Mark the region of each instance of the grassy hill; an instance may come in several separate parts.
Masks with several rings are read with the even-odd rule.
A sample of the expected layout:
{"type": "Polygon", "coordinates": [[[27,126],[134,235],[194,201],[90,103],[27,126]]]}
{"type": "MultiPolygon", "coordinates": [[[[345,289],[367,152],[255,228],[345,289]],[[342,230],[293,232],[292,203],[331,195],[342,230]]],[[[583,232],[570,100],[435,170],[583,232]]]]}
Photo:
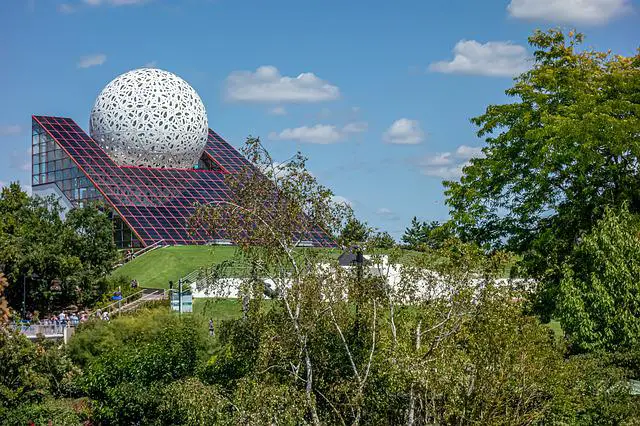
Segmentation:
{"type": "Polygon", "coordinates": [[[137,280],[140,286],[148,288],[168,288],[168,281],[176,281],[198,268],[231,259],[236,251],[235,247],[223,246],[194,246],[170,246],[154,250],[137,258],[114,271],[112,275],[116,277],[124,277],[137,280]]]}
{"type": "MultiPolygon", "coordinates": [[[[115,277],[125,277],[129,279],[136,279],[141,286],[147,288],[167,288],[170,280],[175,282],[198,268],[231,259],[234,255],[236,248],[231,246],[203,246],[192,245],[188,246],[170,246],[151,251],[117,269],[111,274],[115,277]]],[[[321,249],[328,257],[337,258],[342,251],[338,249],[321,249]]],[[[417,255],[417,251],[403,250],[403,255],[400,261],[407,260],[417,255]]]]}

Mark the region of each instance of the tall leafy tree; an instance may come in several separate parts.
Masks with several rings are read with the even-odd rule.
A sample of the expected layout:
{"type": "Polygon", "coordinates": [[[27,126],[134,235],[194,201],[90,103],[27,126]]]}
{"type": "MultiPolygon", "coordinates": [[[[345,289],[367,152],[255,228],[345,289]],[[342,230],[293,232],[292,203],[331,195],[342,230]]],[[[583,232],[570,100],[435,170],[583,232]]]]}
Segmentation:
{"type": "Polygon", "coordinates": [[[371,239],[371,245],[376,248],[386,249],[390,249],[395,247],[396,243],[395,239],[386,231],[378,231],[371,239]]]}
{"type": "Polygon", "coordinates": [[[589,351],[601,349],[612,350],[630,349],[637,346],[640,340],[640,229],[638,217],[631,215],[625,208],[618,211],[608,209],[591,233],[583,237],[563,268],[559,297],[559,313],[565,331],[571,338],[572,343],[576,351],[589,351]]]}
{"type": "Polygon", "coordinates": [[[422,250],[426,248],[437,249],[441,248],[446,240],[453,237],[454,234],[449,223],[442,224],[438,221],[424,222],[420,221],[414,216],[410,225],[402,236],[402,240],[408,248],[415,250],[422,250]]]}
{"type": "Polygon", "coordinates": [[[485,157],[471,160],[459,182],[446,182],[446,193],[452,216],[462,236],[491,246],[504,246],[524,254],[524,264],[528,272],[543,280],[544,285],[539,293],[538,306],[542,312],[550,313],[553,309],[563,262],[580,236],[591,228],[602,215],[606,206],[618,206],[627,201],[632,212],[640,211],[640,170],[638,166],[640,150],[640,54],[628,57],[579,48],[584,35],[572,32],[566,35],[556,29],[545,32],[536,31],[528,40],[535,50],[532,68],[515,79],[515,85],[505,92],[514,102],[487,107],[485,113],[471,120],[479,127],[478,135],[486,138],[485,157]]]}
{"type": "Polygon", "coordinates": [[[344,227],[341,231],[339,240],[345,245],[348,245],[356,243],[362,243],[366,242],[369,238],[372,232],[372,230],[368,227],[366,223],[362,222],[355,218],[350,218],[344,227]]]}
{"type": "Polygon", "coordinates": [[[0,195],[0,214],[3,219],[0,223],[0,271],[4,272],[10,284],[5,294],[11,307],[20,313],[22,301],[26,300],[27,310],[47,311],[79,303],[89,303],[99,297],[102,289],[96,287],[96,283],[110,270],[117,257],[117,251],[113,241],[111,223],[105,213],[95,204],[71,210],[63,221],[60,213],[62,209],[54,198],[30,197],[15,183],[3,189],[0,195]],[[54,279],[60,283],[58,290],[52,291],[51,284],[54,279]]]}

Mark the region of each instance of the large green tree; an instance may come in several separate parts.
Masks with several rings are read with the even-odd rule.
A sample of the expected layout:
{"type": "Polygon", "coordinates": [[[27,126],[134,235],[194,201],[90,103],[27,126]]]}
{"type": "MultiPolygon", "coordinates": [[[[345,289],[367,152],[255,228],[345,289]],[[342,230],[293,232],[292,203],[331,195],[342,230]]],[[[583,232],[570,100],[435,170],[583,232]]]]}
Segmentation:
{"type": "MultiPolygon", "coordinates": [[[[300,159],[289,165],[289,174],[266,181],[248,168],[241,173],[244,179],[227,178],[235,196],[219,204],[201,207],[194,218],[194,226],[204,226],[214,233],[223,228],[239,246],[237,265],[247,264],[245,279],[233,281],[211,275],[200,283],[212,291],[223,292],[233,285],[244,298],[252,298],[241,319],[226,322],[217,329],[220,346],[202,371],[201,378],[216,405],[220,390],[233,402],[235,423],[291,424],[293,418],[307,424],[495,424],[499,425],[562,424],[616,424],[633,417],[632,401],[619,369],[605,375],[596,361],[564,359],[564,350],[550,330],[523,312],[522,292],[494,284],[512,258],[499,250],[488,257],[480,247],[449,238],[436,250],[431,249],[407,258],[392,250],[388,257],[374,254],[363,272],[338,266],[335,258],[320,250],[297,247],[300,232],[318,228],[339,230],[343,217],[331,201],[331,193],[317,184],[300,159]],[[275,287],[268,310],[263,302],[265,281],[275,287]]],[[[256,139],[248,139],[245,151],[262,170],[269,170],[270,157],[256,139]]],[[[180,401],[181,411],[197,405],[180,401]]]]}
{"type": "Polygon", "coordinates": [[[6,291],[6,297],[11,307],[20,312],[23,299],[23,286],[26,291],[26,310],[50,311],[74,303],[86,304],[96,300],[104,289],[100,287],[101,279],[109,272],[117,257],[117,251],[113,241],[111,222],[99,205],[90,205],[70,210],[64,219],[61,215],[61,208],[54,198],[29,197],[16,182],[2,189],[0,197],[0,271],[4,272],[10,284],[6,291]],[[51,286],[54,279],[58,286],[51,286]]]}
{"type": "Polygon", "coordinates": [[[342,230],[341,230],[339,239],[342,244],[346,246],[353,244],[364,244],[370,237],[373,231],[366,223],[359,220],[352,216],[347,222],[342,230]]]}
{"type": "Polygon", "coordinates": [[[606,350],[627,350],[635,348],[640,342],[640,254],[639,219],[623,208],[619,211],[608,209],[593,231],[582,238],[564,266],[559,295],[559,315],[562,320],[564,330],[570,337],[575,350],[579,351],[606,350]]]}
{"type": "Polygon", "coordinates": [[[582,234],[589,231],[602,215],[606,206],[618,206],[627,201],[632,212],[640,211],[640,171],[638,167],[640,151],[640,54],[628,57],[580,48],[584,36],[571,32],[567,36],[557,29],[546,32],[537,31],[529,39],[530,45],[535,49],[532,68],[515,79],[515,85],[505,93],[514,100],[508,104],[488,106],[484,114],[472,119],[479,128],[478,135],[486,138],[485,157],[472,159],[459,182],[446,182],[447,203],[462,237],[492,246],[505,246],[523,254],[525,269],[543,282],[538,301],[541,312],[553,310],[563,261],[582,234]]]}
{"type": "Polygon", "coordinates": [[[452,227],[450,223],[441,223],[437,221],[425,222],[420,221],[414,216],[409,227],[407,227],[402,237],[402,240],[406,247],[413,250],[437,249],[443,246],[446,240],[455,236],[452,231],[452,227]]]}

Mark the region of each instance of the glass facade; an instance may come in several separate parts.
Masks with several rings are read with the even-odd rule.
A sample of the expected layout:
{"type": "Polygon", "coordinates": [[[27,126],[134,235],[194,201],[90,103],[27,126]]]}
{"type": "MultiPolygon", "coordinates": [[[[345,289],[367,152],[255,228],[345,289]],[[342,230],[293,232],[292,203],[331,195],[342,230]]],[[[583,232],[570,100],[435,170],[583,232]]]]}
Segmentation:
{"type": "MultiPolygon", "coordinates": [[[[89,202],[105,200],[88,178],[75,164],[53,138],[34,120],[32,124],[32,185],[36,190],[38,185],[55,184],[58,188],[74,206],[81,207],[89,202]]],[[[135,248],[143,246],[127,224],[113,210],[109,214],[112,220],[114,233],[114,240],[118,248],[135,248]]]]}
{"type": "MultiPolygon", "coordinates": [[[[234,174],[251,165],[245,157],[213,131],[209,130],[207,146],[197,169],[175,169],[117,165],[100,146],[71,119],[60,117],[34,116],[34,190],[40,185],[55,183],[74,205],[78,205],[87,201],[104,199],[105,205],[110,206],[114,227],[114,238],[119,247],[144,246],[163,241],[167,245],[184,244],[204,244],[225,238],[224,230],[216,229],[211,232],[201,226],[194,225],[190,220],[197,206],[230,200],[233,195],[225,180],[226,174],[234,174]]],[[[334,247],[335,243],[329,235],[320,229],[305,230],[305,239],[317,247],[334,247]]]]}
{"type": "Polygon", "coordinates": [[[92,183],[78,168],[69,157],[53,139],[42,128],[39,124],[34,122],[32,126],[32,185],[55,184],[74,206],[83,206],[86,202],[103,199],[92,183]]]}

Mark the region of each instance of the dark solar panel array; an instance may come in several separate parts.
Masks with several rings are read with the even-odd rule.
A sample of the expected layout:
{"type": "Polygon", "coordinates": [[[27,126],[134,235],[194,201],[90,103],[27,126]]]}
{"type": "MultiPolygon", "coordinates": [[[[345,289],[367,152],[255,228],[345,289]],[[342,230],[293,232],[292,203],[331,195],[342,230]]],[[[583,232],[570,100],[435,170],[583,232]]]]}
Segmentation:
{"type": "MultiPolygon", "coordinates": [[[[218,171],[185,169],[164,169],[117,165],[93,139],[88,135],[71,119],[55,117],[34,116],[35,120],[44,128],[87,176],[107,201],[118,213],[146,246],[162,239],[169,244],[202,244],[214,238],[224,238],[223,234],[211,236],[201,229],[190,232],[188,220],[194,212],[196,203],[205,204],[230,198],[229,190],[224,181],[225,174],[218,171]]],[[[233,173],[250,163],[229,144],[210,129],[206,152],[228,172],[233,173]]],[[[308,238],[319,246],[330,246],[334,244],[323,231],[314,231],[308,238]]]]}
{"type": "Polygon", "coordinates": [[[250,165],[249,161],[232,146],[216,133],[209,128],[208,141],[204,151],[225,170],[231,173],[239,172],[242,168],[250,165]]]}

